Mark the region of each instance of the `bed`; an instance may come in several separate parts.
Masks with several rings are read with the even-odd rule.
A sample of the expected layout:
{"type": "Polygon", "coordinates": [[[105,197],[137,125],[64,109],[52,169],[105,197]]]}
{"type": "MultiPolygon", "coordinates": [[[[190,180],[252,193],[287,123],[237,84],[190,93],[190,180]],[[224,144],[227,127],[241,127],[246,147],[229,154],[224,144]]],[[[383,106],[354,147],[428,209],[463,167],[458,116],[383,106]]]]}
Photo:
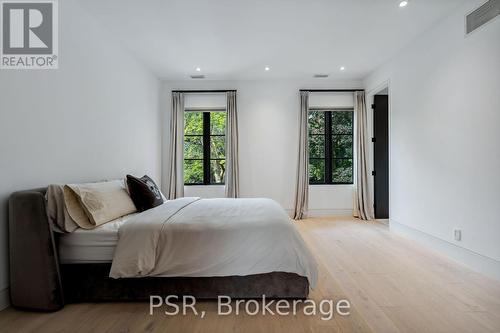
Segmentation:
{"type": "Polygon", "coordinates": [[[44,195],[45,189],[15,192],[9,200],[9,228],[11,292],[11,302],[15,307],[48,311],[60,309],[66,303],[94,301],[137,301],[148,300],[150,295],[191,295],[199,299],[212,299],[225,295],[235,298],[260,298],[264,294],[268,298],[307,298],[310,288],[316,281],[316,265],[291,221],[279,215],[285,212],[274,202],[260,202],[267,212],[260,213],[258,202],[251,203],[232,199],[219,199],[231,201],[218,202],[196,198],[184,198],[175,202],[171,202],[142,213],[129,215],[103,225],[93,230],[78,230],[70,234],[53,233],[47,219],[44,195]],[[261,218],[270,212],[276,217],[274,223],[267,223],[261,218]],[[207,244],[223,244],[223,246],[207,246],[207,244]],[[149,231],[141,235],[144,229],[149,231]]]}

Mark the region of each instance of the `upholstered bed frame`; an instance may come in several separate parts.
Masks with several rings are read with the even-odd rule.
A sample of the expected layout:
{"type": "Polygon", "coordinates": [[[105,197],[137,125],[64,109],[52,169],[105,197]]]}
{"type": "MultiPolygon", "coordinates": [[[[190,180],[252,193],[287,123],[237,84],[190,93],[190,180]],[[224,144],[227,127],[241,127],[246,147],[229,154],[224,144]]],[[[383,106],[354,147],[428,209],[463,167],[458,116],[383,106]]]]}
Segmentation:
{"type": "Polygon", "coordinates": [[[32,190],[16,192],[11,195],[9,202],[10,291],[11,303],[14,307],[33,310],[52,311],[61,309],[65,303],[106,301],[140,301],[149,300],[149,295],[159,295],[164,297],[170,295],[191,295],[199,299],[215,299],[220,295],[226,295],[235,298],[260,298],[263,294],[268,298],[288,298],[303,299],[308,297],[309,285],[307,278],[293,273],[276,272],[244,276],[210,277],[161,277],[112,279],[108,277],[110,264],[60,264],[57,251],[58,234],[51,231],[46,212],[45,189],[32,190]]]}

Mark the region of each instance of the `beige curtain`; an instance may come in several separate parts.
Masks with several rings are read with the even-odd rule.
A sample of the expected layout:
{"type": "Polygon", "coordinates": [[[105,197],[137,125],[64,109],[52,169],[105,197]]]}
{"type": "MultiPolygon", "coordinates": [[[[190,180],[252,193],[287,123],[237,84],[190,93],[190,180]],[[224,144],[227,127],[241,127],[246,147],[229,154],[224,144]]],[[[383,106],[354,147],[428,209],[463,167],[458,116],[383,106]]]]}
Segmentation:
{"type": "Polygon", "coordinates": [[[354,97],[354,104],[356,119],[356,135],[357,139],[356,143],[356,160],[357,162],[356,167],[357,171],[356,176],[356,186],[354,204],[354,216],[358,217],[363,220],[369,220],[373,219],[373,212],[370,195],[369,186],[368,146],[367,115],[365,96],[364,91],[356,91],[354,97]]]}
{"type": "Polygon", "coordinates": [[[166,191],[167,195],[167,199],[171,200],[184,196],[183,164],[184,127],[184,94],[179,92],[172,92],[172,105],[170,121],[170,143],[169,168],[167,171],[167,187],[166,191]]]}
{"type": "Polygon", "coordinates": [[[298,159],[296,183],[295,200],[294,216],[293,218],[297,220],[305,218],[307,216],[309,189],[309,164],[308,141],[308,116],[309,92],[305,91],[300,91],[300,107],[299,130],[299,142],[298,159]]]}
{"type": "Polygon", "coordinates": [[[236,91],[228,91],[226,94],[227,99],[226,136],[226,164],[225,195],[229,198],[235,198],[239,197],[239,172],[238,149],[238,129],[237,110],[236,91]]]}

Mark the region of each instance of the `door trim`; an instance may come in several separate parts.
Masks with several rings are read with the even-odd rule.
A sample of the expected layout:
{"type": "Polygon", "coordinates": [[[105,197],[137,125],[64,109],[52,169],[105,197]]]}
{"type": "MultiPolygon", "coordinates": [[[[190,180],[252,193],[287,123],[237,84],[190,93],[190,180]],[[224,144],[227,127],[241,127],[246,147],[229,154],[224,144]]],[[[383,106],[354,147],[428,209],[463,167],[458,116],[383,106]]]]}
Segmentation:
{"type": "Polygon", "coordinates": [[[373,154],[372,175],[374,191],[374,215],[375,219],[389,219],[389,171],[389,116],[388,112],[389,106],[388,93],[384,94],[378,93],[374,96],[374,102],[371,106],[373,118],[373,131],[372,144],[373,154]]]}
{"type": "MultiPolygon", "coordinates": [[[[392,103],[392,98],[391,79],[386,79],[380,81],[369,90],[367,90],[367,108],[371,109],[368,113],[368,129],[370,141],[373,136],[373,111],[370,105],[374,103],[374,95],[385,88],[388,88],[388,128],[389,126],[388,135],[389,145],[388,149],[389,159],[389,221],[393,215],[393,204],[392,175],[393,170],[392,163],[392,114],[393,110],[392,103]]],[[[373,177],[369,177],[370,199],[370,204],[373,208],[374,200],[374,194],[373,177]]],[[[373,145],[369,144],[369,164],[372,168],[374,161],[373,145]]]]}

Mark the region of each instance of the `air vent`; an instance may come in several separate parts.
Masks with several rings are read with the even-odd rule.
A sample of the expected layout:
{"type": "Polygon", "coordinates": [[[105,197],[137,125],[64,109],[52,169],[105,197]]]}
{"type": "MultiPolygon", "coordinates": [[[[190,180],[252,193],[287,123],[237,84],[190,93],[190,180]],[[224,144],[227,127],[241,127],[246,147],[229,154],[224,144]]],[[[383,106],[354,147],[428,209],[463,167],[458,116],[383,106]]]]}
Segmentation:
{"type": "Polygon", "coordinates": [[[314,74],[314,76],[312,77],[317,78],[327,78],[330,76],[327,74],[314,74]]]}
{"type": "Polygon", "coordinates": [[[466,34],[468,34],[485,24],[500,14],[500,0],[490,0],[485,3],[481,6],[466,16],[466,34]]]}
{"type": "Polygon", "coordinates": [[[205,75],[191,75],[191,77],[190,75],[191,79],[204,79],[205,77],[205,75]]]}

